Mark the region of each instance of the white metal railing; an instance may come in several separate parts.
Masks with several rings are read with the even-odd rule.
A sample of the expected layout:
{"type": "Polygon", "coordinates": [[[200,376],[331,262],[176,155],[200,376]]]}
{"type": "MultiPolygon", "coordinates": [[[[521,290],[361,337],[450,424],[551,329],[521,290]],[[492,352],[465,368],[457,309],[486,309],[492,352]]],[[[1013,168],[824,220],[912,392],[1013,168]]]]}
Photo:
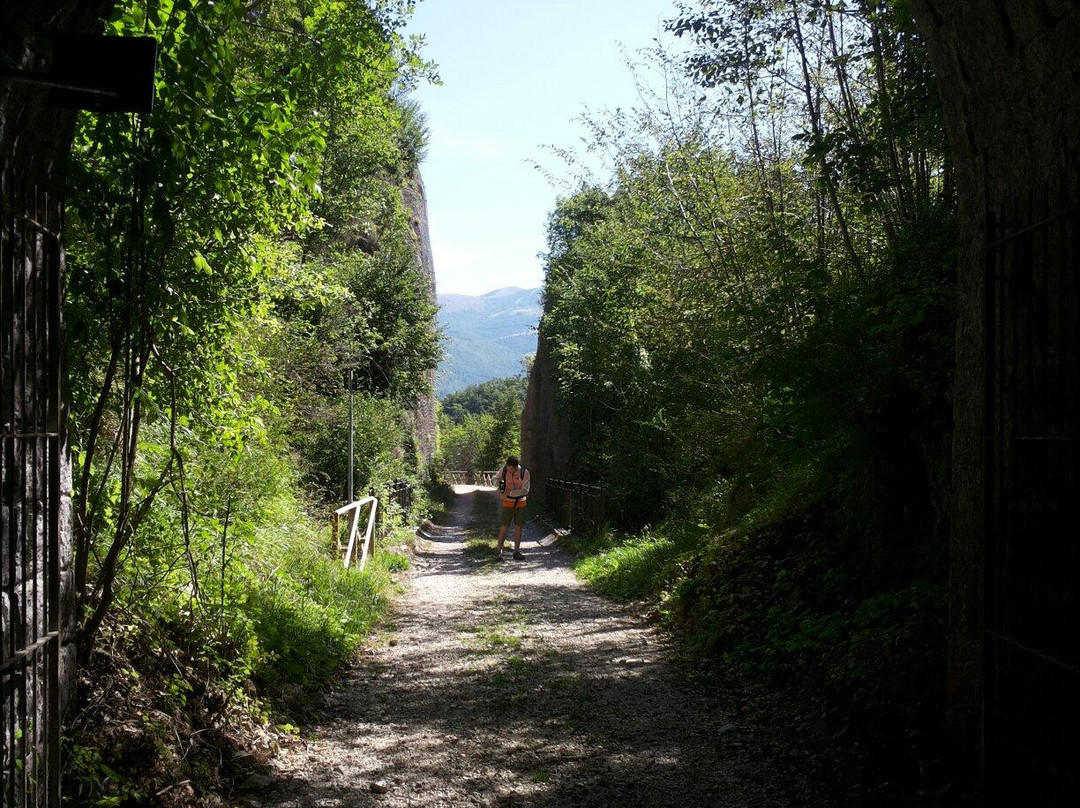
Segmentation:
{"type": "Polygon", "coordinates": [[[337,509],[333,517],[333,538],[339,553],[344,553],[344,566],[347,570],[359,556],[358,569],[363,570],[369,555],[374,552],[375,528],[378,505],[378,499],[373,496],[367,496],[337,509]],[[361,511],[366,505],[371,505],[366,527],[359,550],[357,544],[361,511]],[[344,514],[350,514],[349,536],[347,543],[341,544],[340,519],[344,514]]]}
{"type": "Polygon", "coordinates": [[[500,470],[494,470],[492,471],[479,471],[475,472],[475,476],[476,484],[486,487],[493,488],[496,486],[496,478],[500,470]]]}
{"type": "Polygon", "coordinates": [[[489,471],[477,470],[447,470],[445,473],[447,480],[450,484],[471,485],[477,485],[487,487],[495,487],[495,478],[498,474],[498,470],[489,471]]]}

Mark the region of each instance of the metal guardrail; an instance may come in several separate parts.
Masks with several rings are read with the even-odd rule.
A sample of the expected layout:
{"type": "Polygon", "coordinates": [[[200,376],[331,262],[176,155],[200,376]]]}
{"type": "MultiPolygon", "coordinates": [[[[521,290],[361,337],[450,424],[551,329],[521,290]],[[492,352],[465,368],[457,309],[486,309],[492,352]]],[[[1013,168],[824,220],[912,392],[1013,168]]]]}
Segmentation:
{"type": "Polygon", "coordinates": [[[391,526],[385,516],[394,512],[389,507],[392,502],[403,518],[407,519],[412,509],[414,497],[413,485],[405,480],[399,480],[388,484],[385,506],[380,513],[379,498],[374,495],[374,489],[369,489],[369,495],[339,508],[333,513],[332,528],[333,541],[339,554],[343,554],[343,563],[346,570],[356,562],[360,570],[364,569],[368,558],[374,551],[377,534],[384,536],[389,533],[391,526]],[[341,517],[349,514],[349,526],[348,539],[343,543],[341,539],[341,517]],[[360,513],[366,506],[370,506],[366,528],[361,537],[360,532],[360,513]]]}
{"type": "Polygon", "coordinates": [[[576,533],[595,534],[606,520],[606,493],[601,487],[573,481],[549,478],[546,483],[545,492],[546,508],[559,524],[576,533]]]}
{"type": "Polygon", "coordinates": [[[370,554],[374,553],[375,527],[379,500],[373,496],[367,496],[335,510],[332,523],[333,539],[339,553],[344,553],[343,565],[348,570],[359,556],[358,567],[362,572],[370,554]],[[370,506],[366,529],[358,546],[360,515],[364,506],[370,506]],[[343,545],[341,541],[340,520],[346,513],[350,515],[348,540],[343,545]]]}
{"type": "Polygon", "coordinates": [[[407,480],[397,480],[387,485],[387,497],[388,503],[394,503],[397,507],[403,517],[407,518],[412,510],[414,494],[412,485],[407,480]]]}

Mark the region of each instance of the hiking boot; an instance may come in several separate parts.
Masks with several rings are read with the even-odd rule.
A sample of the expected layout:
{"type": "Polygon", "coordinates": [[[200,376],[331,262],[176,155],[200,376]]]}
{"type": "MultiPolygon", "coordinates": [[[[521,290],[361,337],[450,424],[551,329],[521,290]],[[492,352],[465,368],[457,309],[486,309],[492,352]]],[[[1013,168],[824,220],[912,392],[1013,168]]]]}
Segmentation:
{"type": "Polygon", "coordinates": [[[524,560],[525,557],[520,551],[516,550],[513,553],[514,560],[524,560]]]}

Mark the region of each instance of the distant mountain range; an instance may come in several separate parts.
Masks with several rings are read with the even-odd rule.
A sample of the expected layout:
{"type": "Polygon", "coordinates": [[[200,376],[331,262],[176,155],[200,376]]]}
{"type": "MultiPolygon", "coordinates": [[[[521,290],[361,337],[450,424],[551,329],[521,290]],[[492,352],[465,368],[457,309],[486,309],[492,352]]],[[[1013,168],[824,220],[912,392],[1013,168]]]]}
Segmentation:
{"type": "Polygon", "coordinates": [[[521,359],[536,352],[536,330],[541,314],[540,289],[526,289],[507,287],[478,296],[454,294],[438,294],[439,324],[446,340],[446,353],[437,375],[436,392],[439,397],[491,379],[516,375],[522,371],[521,359]]]}

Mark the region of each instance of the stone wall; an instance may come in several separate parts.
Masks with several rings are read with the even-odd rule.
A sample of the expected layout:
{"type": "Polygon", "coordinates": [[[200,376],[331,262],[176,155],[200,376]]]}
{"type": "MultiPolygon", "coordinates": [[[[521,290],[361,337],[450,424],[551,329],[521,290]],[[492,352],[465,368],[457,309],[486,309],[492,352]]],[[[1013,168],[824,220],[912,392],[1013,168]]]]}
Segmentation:
{"type": "Polygon", "coordinates": [[[1080,492],[1080,421],[1075,392],[1080,385],[1077,333],[1080,316],[1077,216],[1080,176],[1080,8],[1076,3],[916,0],[912,6],[928,46],[941,95],[957,179],[961,227],[953,446],[954,492],[950,552],[949,725],[958,750],[986,775],[988,803],[1064,805],[1075,795],[1080,650],[1076,625],[1080,533],[1074,511],[1080,492]]]}

